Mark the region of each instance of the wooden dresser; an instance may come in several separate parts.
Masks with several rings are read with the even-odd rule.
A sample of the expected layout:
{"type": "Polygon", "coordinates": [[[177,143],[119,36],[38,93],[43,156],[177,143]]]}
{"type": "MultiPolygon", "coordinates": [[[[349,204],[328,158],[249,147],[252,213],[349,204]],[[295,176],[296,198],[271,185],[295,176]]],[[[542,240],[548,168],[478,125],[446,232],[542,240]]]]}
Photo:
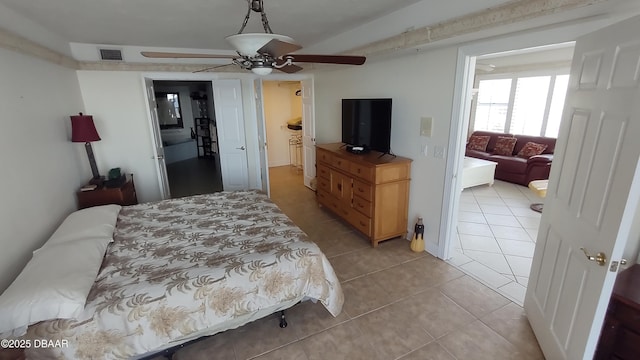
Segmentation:
{"type": "Polygon", "coordinates": [[[640,358],[640,264],[636,264],[618,274],[610,301],[594,359],[612,359],[627,360],[640,358]]]}
{"type": "Polygon", "coordinates": [[[380,152],[371,152],[363,154],[352,154],[343,149],[340,143],[331,144],[317,145],[316,149],[317,175],[317,200],[369,238],[374,248],[381,241],[400,236],[405,236],[407,231],[411,159],[389,155],[380,156],[380,152]]]}

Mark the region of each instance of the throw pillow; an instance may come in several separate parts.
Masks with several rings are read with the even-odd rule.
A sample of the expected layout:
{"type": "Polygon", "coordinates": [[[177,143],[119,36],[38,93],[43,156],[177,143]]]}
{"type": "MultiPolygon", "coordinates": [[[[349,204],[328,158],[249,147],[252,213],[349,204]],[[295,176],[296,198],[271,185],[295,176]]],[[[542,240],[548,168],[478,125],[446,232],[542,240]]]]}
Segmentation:
{"type": "Polygon", "coordinates": [[[498,136],[496,144],[494,148],[494,154],[497,155],[511,156],[517,140],[515,137],[506,137],[498,136]]]}
{"type": "Polygon", "coordinates": [[[539,155],[543,153],[543,152],[547,147],[547,145],[531,142],[527,142],[523,148],[518,152],[517,156],[525,158],[528,158],[535,155],[539,155]]]}
{"type": "Polygon", "coordinates": [[[490,139],[490,136],[489,136],[472,135],[469,139],[467,145],[467,149],[471,150],[484,151],[485,151],[490,139]]]}

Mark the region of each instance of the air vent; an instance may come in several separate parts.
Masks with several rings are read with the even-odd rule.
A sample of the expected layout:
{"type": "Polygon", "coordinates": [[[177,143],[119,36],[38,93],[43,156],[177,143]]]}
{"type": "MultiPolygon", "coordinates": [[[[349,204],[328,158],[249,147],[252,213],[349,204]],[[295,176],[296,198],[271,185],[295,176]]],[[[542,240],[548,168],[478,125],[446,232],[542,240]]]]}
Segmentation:
{"type": "Polygon", "coordinates": [[[104,60],[122,61],[123,59],[121,50],[115,49],[99,49],[101,59],[104,60]]]}

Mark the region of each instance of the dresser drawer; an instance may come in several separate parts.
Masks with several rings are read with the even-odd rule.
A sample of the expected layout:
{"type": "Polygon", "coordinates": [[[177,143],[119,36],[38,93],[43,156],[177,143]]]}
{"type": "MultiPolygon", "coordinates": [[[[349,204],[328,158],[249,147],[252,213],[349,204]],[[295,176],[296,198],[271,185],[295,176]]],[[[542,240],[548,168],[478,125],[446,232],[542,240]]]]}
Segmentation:
{"type": "Polygon", "coordinates": [[[332,164],[334,156],[330,152],[324,151],[326,150],[317,149],[317,161],[320,162],[328,164],[332,164]]]}
{"type": "Polygon", "coordinates": [[[319,188],[316,194],[318,203],[319,203],[322,205],[329,207],[329,202],[330,194],[327,192],[319,188]]]}
{"type": "Polygon", "coordinates": [[[624,360],[638,359],[638,354],[640,354],[640,335],[623,327],[618,330],[618,335],[615,342],[614,347],[614,358],[624,360]]]}
{"type": "Polygon", "coordinates": [[[371,219],[357,211],[351,211],[347,220],[350,223],[358,230],[367,236],[371,236],[371,219]]]}
{"type": "Polygon", "coordinates": [[[351,174],[363,179],[368,182],[372,182],[374,178],[374,168],[369,166],[365,166],[363,165],[351,162],[349,170],[351,174]]]}
{"type": "Polygon", "coordinates": [[[329,169],[327,166],[320,164],[318,164],[317,169],[317,173],[318,177],[320,177],[330,180],[330,174],[329,169]]]}
{"type": "Polygon", "coordinates": [[[640,334],[640,311],[629,306],[624,303],[616,301],[614,305],[610,305],[613,311],[615,318],[619,320],[622,325],[640,334]]]}
{"type": "Polygon", "coordinates": [[[317,180],[317,186],[319,190],[322,190],[327,192],[328,193],[332,192],[331,191],[331,187],[330,180],[323,177],[318,177],[317,180]]]}
{"type": "Polygon", "coordinates": [[[354,179],[353,184],[353,194],[360,197],[365,200],[370,201],[372,200],[372,186],[363,182],[354,179]]]}
{"type": "Polygon", "coordinates": [[[360,212],[366,216],[371,218],[372,210],[371,212],[372,207],[372,203],[369,201],[363,199],[358,196],[354,196],[353,199],[353,208],[360,212]]]}
{"type": "Polygon", "coordinates": [[[338,199],[337,199],[328,192],[319,189],[317,193],[317,201],[322,205],[326,207],[332,211],[336,213],[338,213],[340,205],[340,203],[338,199]]]}
{"type": "Polygon", "coordinates": [[[333,160],[332,165],[337,168],[346,172],[349,172],[351,162],[345,159],[338,157],[334,157],[333,160]]]}

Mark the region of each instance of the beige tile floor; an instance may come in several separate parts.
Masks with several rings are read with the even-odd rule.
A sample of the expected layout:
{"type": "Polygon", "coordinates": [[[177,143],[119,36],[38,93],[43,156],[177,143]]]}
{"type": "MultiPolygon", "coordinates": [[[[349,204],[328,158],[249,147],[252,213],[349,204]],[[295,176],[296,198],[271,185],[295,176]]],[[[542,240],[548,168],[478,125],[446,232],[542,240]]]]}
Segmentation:
{"type": "Polygon", "coordinates": [[[484,185],[465,189],[461,195],[459,210],[457,242],[454,246],[452,258],[448,262],[518,304],[523,305],[541,214],[530,209],[530,203],[544,202],[526,187],[502,181],[496,180],[493,186],[484,185]]]}
{"type": "Polygon", "coordinates": [[[271,316],[209,338],[184,348],[175,354],[174,359],[310,359],[396,359],[409,360],[420,359],[447,360],[544,359],[521,307],[447,263],[425,253],[412,253],[407,240],[395,239],[381,243],[377,249],[371,248],[367,240],[330,214],[317,206],[314,193],[302,185],[301,175],[289,167],[277,167],[270,170],[272,198],[325,252],[341,281],[345,297],[343,312],[335,319],[319,304],[307,302],[295,306],[287,312],[288,327],[280,330],[277,317],[271,316]]]}

